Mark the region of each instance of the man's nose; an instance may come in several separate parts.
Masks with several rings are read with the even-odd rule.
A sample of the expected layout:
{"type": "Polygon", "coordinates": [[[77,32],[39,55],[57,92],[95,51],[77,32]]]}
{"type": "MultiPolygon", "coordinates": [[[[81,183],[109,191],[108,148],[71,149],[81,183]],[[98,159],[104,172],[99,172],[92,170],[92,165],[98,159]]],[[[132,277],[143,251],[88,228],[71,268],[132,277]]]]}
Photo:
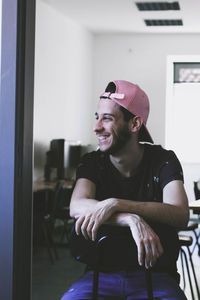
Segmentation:
{"type": "Polygon", "coordinates": [[[93,130],[95,131],[93,132],[98,132],[102,130],[103,128],[102,122],[99,118],[99,120],[97,120],[95,124],[93,130]]]}

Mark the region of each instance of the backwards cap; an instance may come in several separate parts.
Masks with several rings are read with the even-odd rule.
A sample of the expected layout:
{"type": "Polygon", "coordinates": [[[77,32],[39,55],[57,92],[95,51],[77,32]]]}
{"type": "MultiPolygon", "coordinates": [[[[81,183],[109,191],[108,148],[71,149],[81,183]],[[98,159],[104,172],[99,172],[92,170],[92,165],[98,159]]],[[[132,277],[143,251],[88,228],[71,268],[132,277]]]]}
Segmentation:
{"type": "Polygon", "coordinates": [[[153,143],[151,136],[146,127],[146,125],[149,113],[149,100],[146,94],[139,86],[127,81],[121,80],[115,80],[111,82],[107,85],[114,84],[115,86],[115,91],[114,93],[110,92],[105,92],[101,94],[100,98],[104,98],[105,97],[110,99],[114,101],[121,106],[136,116],[138,116],[142,118],[144,130],[143,131],[142,137],[142,141],[147,142],[153,143]]]}

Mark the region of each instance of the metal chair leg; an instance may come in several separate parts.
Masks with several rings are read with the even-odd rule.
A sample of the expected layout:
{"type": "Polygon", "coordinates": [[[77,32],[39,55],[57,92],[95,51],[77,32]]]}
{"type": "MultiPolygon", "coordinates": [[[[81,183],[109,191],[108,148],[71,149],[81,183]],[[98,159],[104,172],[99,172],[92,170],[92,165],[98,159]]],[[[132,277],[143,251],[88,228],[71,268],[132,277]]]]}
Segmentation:
{"type": "Polygon", "coordinates": [[[192,270],[194,279],[197,292],[198,296],[198,299],[200,299],[200,294],[197,281],[196,276],[196,275],[193,263],[192,256],[191,252],[190,251],[189,247],[187,247],[189,257],[192,270]]]}
{"type": "Polygon", "coordinates": [[[192,296],[192,300],[195,300],[194,296],[194,292],[193,291],[191,279],[190,274],[189,268],[187,260],[187,257],[185,252],[181,247],[181,250],[180,250],[183,254],[184,257],[187,270],[189,283],[190,284],[190,288],[192,296]]]}
{"type": "Polygon", "coordinates": [[[180,252],[181,264],[182,268],[183,282],[183,290],[185,290],[186,284],[185,277],[185,273],[183,259],[183,254],[181,250],[180,252]]]}
{"type": "Polygon", "coordinates": [[[148,298],[149,300],[153,300],[153,296],[152,283],[152,278],[151,269],[146,269],[145,272],[146,281],[147,285],[148,298]]]}
{"type": "Polygon", "coordinates": [[[45,224],[42,224],[42,228],[44,236],[45,241],[47,246],[47,251],[48,251],[51,263],[54,264],[54,260],[53,256],[51,252],[51,248],[50,244],[47,230],[45,224]]]}
{"type": "Polygon", "coordinates": [[[93,289],[92,293],[93,297],[92,298],[93,300],[97,300],[98,298],[98,286],[99,278],[99,274],[98,270],[94,270],[93,281],[93,289]]]}
{"type": "MultiPolygon", "coordinates": [[[[57,260],[59,259],[56,245],[53,238],[54,230],[54,226],[51,230],[51,228],[49,228],[49,238],[51,245],[52,246],[55,257],[57,260]]],[[[48,224],[49,227],[53,225],[49,224],[48,224]]]]}

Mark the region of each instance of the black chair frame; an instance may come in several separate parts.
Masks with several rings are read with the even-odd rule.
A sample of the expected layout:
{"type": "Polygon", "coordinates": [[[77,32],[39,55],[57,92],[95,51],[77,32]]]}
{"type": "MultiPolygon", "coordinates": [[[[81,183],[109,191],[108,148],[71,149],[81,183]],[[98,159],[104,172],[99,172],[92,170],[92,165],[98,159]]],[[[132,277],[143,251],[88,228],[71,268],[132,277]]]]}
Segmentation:
{"type": "MultiPolygon", "coordinates": [[[[97,266],[94,271],[93,278],[93,285],[92,300],[98,300],[98,291],[99,273],[98,266],[102,265],[101,264],[101,247],[103,247],[103,243],[106,239],[110,238],[106,235],[102,237],[96,242],[97,252],[98,257],[97,258],[97,266]]],[[[139,300],[161,300],[161,298],[159,297],[153,297],[152,277],[151,270],[152,269],[148,269],[144,268],[146,282],[147,288],[147,292],[148,298],[142,299],[139,300]]],[[[108,299],[115,299],[112,297],[108,297],[108,299]]],[[[127,298],[120,298],[120,300],[124,300],[127,298]]],[[[134,299],[137,300],[139,299],[134,299]]]]}

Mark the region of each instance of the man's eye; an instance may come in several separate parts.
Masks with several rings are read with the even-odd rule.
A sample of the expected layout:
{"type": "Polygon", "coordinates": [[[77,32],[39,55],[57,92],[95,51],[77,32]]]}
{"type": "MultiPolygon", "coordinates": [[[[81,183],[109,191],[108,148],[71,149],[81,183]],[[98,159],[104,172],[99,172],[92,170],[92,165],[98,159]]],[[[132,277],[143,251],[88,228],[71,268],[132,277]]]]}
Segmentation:
{"type": "Polygon", "coordinates": [[[112,120],[112,118],[108,116],[105,116],[104,115],[103,120],[112,120]]]}

